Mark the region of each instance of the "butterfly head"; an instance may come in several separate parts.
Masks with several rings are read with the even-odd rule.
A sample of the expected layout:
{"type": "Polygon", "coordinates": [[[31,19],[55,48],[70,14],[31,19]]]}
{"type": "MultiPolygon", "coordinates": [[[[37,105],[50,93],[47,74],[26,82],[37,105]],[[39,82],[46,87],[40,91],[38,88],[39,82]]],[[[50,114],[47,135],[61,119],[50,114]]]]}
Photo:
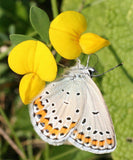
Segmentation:
{"type": "Polygon", "coordinates": [[[93,76],[93,75],[96,71],[94,68],[90,67],[89,66],[88,71],[89,72],[91,79],[93,76]]]}
{"type": "Polygon", "coordinates": [[[85,77],[83,76],[87,75],[92,78],[94,74],[96,71],[94,68],[90,67],[86,67],[80,64],[80,66],[76,67],[78,66],[71,67],[71,68],[67,73],[66,71],[66,75],[68,75],[76,78],[77,76],[77,78],[80,77],[85,77]]]}

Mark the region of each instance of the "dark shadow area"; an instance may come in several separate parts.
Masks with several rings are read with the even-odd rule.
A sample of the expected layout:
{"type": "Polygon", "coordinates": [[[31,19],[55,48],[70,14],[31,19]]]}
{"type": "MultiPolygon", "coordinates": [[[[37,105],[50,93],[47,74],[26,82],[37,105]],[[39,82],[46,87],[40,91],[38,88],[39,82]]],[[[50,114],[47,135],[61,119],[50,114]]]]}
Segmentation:
{"type": "MultiPolygon", "coordinates": [[[[108,48],[109,48],[109,49],[113,54],[119,65],[119,63],[122,63],[122,61],[117,54],[117,53],[111,44],[108,48]]],[[[123,65],[121,67],[124,73],[128,78],[130,81],[131,82],[133,82],[133,78],[128,72],[123,65]]],[[[124,62],[123,61],[123,63],[124,63],[124,62]]]]}

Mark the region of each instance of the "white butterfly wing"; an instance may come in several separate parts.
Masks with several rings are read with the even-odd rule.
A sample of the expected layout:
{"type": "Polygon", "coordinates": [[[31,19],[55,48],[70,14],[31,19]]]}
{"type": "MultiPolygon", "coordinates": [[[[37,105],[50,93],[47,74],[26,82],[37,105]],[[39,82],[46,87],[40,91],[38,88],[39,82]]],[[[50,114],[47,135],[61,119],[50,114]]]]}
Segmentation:
{"type": "Polygon", "coordinates": [[[98,154],[108,153],[113,151],[115,149],[116,145],[116,140],[113,125],[106,105],[100,91],[96,85],[93,81],[89,76],[86,76],[86,79],[83,80],[82,86],[85,85],[85,89],[82,93],[84,96],[84,100],[85,104],[84,111],[78,123],[75,127],[73,132],[68,139],[68,141],[77,147],[83,150],[91,152],[98,154]]]}
{"type": "Polygon", "coordinates": [[[50,144],[55,145],[59,145],[63,143],[69,136],[78,122],[80,118],[83,111],[82,106],[84,106],[83,97],[78,91],[78,90],[75,90],[75,86],[79,86],[79,91],[83,90],[81,85],[80,87],[78,83],[82,84],[81,83],[81,82],[73,80],[70,80],[70,76],[49,84],[39,96],[31,103],[30,108],[30,113],[31,121],[33,125],[35,130],[42,139],[50,144]]]}

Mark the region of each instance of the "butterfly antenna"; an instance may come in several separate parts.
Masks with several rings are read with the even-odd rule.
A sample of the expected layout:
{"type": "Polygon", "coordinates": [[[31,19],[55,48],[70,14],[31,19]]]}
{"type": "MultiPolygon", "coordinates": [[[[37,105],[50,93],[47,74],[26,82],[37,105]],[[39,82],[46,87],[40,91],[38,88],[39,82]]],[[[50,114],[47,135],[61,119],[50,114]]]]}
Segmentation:
{"type": "Polygon", "coordinates": [[[92,55],[89,55],[87,59],[86,66],[85,68],[88,68],[90,59],[92,56],[95,56],[97,59],[96,58],[96,62],[93,67],[94,69],[98,62],[98,57],[96,54],[92,54],[92,55]]]}
{"type": "Polygon", "coordinates": [[[90,57],[91,56],[88,56],[86,66],[85,68],[88,68],[90,57]]]}
{"type": "Polygon", "coordinates": [[[111,71],[112,70],[113,70],[118,67],[124,64],[122,63],[119,64],[112,68],[106,71],[101,74],[96,75],[92,75],[92,77],[98,77],[103,75],[106,74],[106,73],[111,71]]]}
{"type": "Polygon", "coordinates": [[[77,67],[77,68],[81,68],[80,67],[81,62],[79,58],[77,58],[77,63],[76,61],[77,67]]]}

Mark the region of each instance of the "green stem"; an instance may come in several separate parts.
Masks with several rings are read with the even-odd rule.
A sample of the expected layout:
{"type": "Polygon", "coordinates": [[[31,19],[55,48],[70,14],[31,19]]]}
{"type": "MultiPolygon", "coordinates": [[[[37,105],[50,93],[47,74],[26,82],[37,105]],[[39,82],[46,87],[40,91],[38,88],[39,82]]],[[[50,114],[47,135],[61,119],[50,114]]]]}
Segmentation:
{"type": "Polygon", "coordinates": [[[7,125],[10,129],[12,134],[14,137],[14,139],[16,143],[20,149],[23,153],[25,158],[25,160],[27,160],[26,155],[22,146],[21,143],[16,135],[15,131],[13,130],[12,126],[9,121],[7,117],[2,108],[1,106],[0,108],[0,112],[4,119],[7,125]]]}
{"type": "Polygon", "coordinates": [[[54,158],[50,158],[50,160],[56,160],[63,157],[63,160],[65,156],[77,151],[78,151],[77,148],[73,148],[75,149],[72,149],[68,151],[53,157],[54,158]]]}
{"type": "MultiPolygon", "coordinates": [[[[57,0],[51,0],[52,11],[53,13],[53,18],[55,18],[58,14],[57,0]]],[[[56,53],[56,58],[57,62],[59,62],[61,58],[61,56],[57,54],[56,53]]]]}
{"type": "Polygon", "coordinates": [[[49,144],[47,143],[45,143],[45,160],[49,160],[49,144]]]}
{"type": "Polygon", "coordinates": [[[55,0],[51,0],[51,3],[53,15],[54,19],[58,14],[58,12],[57,1],[55,0]]]}
{"type": "MultiPolygon", "coordinates": [[[[30,143],[28,146],[27,144],[27,149],[28,155],[30,160],[31,160],[35,159],[33,157],[33,152],[32,145],[30,143]]],[[[31,140],[31,137],[29,135],[29,140],[31,140]]]]}
{"type": "Polygon", "coordinates": [[[60,55],[56,53],[56,57],[55,58],[57,63],[59,63],[60,59],[61,61],[61,56],[60,55]]]}

